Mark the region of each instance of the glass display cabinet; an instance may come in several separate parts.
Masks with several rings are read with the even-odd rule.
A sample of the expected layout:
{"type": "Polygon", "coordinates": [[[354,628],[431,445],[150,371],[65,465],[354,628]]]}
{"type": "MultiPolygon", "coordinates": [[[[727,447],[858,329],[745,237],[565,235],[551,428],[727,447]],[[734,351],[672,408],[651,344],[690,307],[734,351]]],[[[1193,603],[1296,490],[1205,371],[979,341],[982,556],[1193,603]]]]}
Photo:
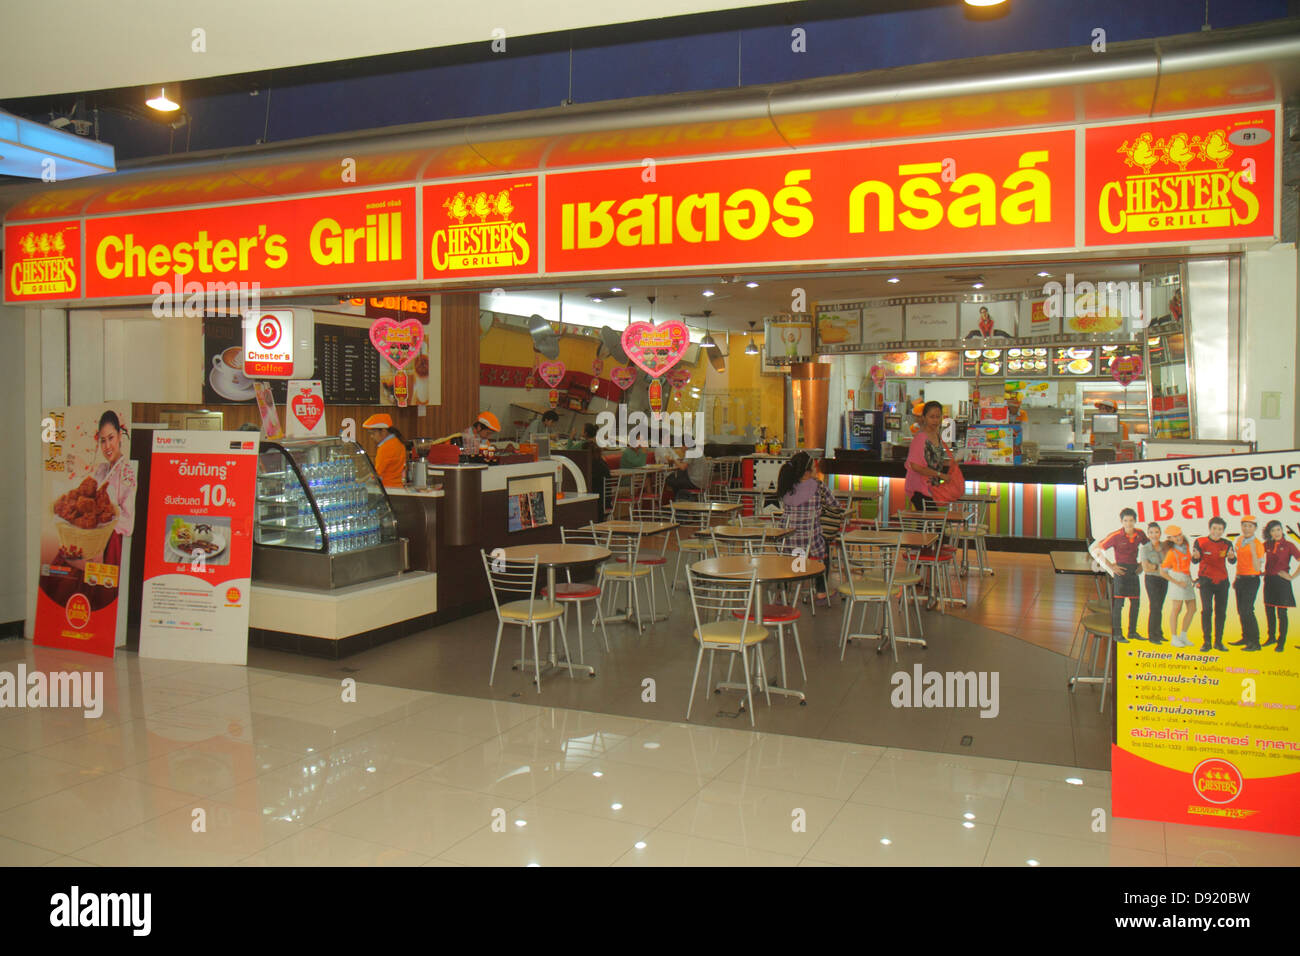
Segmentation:
{"type": "Polygon", "coordinates": [[[396,523],[388,497],[365,451],[356,443],[336,437],[261,442],[259,447],[254,538],[254,581],[323,589],[339,588],[397,574],[406,569],[406,542],[397,536],[396,523]]]}

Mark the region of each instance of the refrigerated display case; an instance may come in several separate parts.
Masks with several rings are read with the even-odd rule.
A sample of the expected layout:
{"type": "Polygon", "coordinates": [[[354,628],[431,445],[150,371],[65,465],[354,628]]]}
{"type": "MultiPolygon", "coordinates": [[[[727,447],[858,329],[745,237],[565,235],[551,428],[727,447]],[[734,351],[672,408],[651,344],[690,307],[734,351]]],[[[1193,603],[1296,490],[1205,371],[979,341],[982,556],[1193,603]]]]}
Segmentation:
{"type": "Polygon", "coordinates": [[[337,588],[398,574],[407,569],[406,541],[397,535],[395,518],[386,492],[364,450],[354,441],[331,437],[318,439],[262,441],[259,447],[255,519],[253,580],[321,589],[337,588]]]}

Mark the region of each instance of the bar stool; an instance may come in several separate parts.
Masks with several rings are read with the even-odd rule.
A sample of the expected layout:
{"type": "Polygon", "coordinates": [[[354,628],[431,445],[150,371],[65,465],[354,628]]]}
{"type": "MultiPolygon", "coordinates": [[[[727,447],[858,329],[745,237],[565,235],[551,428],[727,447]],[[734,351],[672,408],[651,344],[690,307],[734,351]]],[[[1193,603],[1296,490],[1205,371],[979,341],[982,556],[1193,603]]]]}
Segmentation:
{"type": "Polygon", "coordinates": [[[1111,614],[1108,610],[1103,613],[1094,612],[1085,614],[1081,622],[1085,637],[1074,676],[1069,679],[1069,686],[1072,693],[1078,683],[1101,683],[1102,691],[1099,712],[1104,711],[1106,689],[1110,682],[1109,666],[1114,643],[1111,614]],[[1106,641],[1106,652],[1102,675],[1098,677],[1095,670],[1098,645],[1098,641],[1106,641]],[[1083,658],[1087,655],[1089,643],[1093,650],[1090,676],[1080,677],[1083,658]]]}

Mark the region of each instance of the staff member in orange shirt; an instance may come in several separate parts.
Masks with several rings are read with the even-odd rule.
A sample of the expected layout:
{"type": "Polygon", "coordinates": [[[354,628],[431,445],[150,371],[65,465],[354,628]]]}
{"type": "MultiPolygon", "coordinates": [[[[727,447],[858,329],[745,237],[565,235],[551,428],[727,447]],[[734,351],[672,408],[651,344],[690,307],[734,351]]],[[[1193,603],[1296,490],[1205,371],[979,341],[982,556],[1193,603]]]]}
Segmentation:
{"type": "Polygon", "coordinates": [[[1164,529],[1166,542],[1165,555],[1159,574],[1168,581],[1167,602],[1170,607],[1170,642],[1173,647],[1191,647],[1187,634],[1196,611],[1196,597],[1192,582],[1189,544],[1180,527],[1171,524],[1164,529]]]}
{"type": "Polygon", "coordinates": [[[1229,643],[1233,646],[1259,646],[1260,631],[1254,608],[1260,588],[1265,562],[1265,548],[1262,540],[1256,536],[1257,522],[1253,515],[1246,515],[1241,518],[1241,533],[1234,546],[1237,559],[1236,579],[1233,584],[1242,633],[1241,639],[1229,643]]]}
{"type": "Polygon", "coordinates": [[[379,439],[373,455],[373,465],[380,480],[386,487],[399,488],[404,485],[405,468],[408,446],[400,432],[393,424],[391,416],[381,413],[370,416],[362,425],[379,439]],[[384,437],[378,438],[381,433],[384,437]]]}

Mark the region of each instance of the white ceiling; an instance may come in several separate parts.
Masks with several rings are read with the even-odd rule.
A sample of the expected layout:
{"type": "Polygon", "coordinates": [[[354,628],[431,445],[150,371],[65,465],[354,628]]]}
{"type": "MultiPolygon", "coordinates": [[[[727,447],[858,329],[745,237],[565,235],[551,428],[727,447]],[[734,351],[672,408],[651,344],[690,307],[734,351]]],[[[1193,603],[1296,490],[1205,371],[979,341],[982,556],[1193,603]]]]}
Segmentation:
{"type": "Polygon", "coordinates": [[[639,0],[566,0],[562,3],[527,0],[481,0],[468,4],[449,0],[302,0],[144,0],[3,0],[0,36],[0,94],[12,98],[134,86],[218,76],[479,42],[489,50],[494,28],[504,30],[508,54],[510,38],[762,5],[778,0],[656,0],[651,6],[639,0]],[[195,29],[202,30],[203,51],[195,51],[195,29]]]}
{"type": "Polygon", "coordinates": [[[548,289],[507,291],[499,295],[484,293],[480,299],[482,309],[516,315],[539,314],[552,321],[624,328],[630,319],[646,321],[652,314],[648,296],[656,296],[653,314],[657,320],[681,319],[694,329],[704,329],[706,321],[698,315],[708,308],[712,313],[707,321],[709,329],[745,332],[751,320],[760,332],[764,316],[791,312],[796,289],[804,289],[807,312],[817,303],[921,295],[987,294],[1041,289],[1043,284],[1072,273],[1077,281],[1116,281],[1137,279],[1140,266],[1135,262],[1094,261],[1037,263],[989,266],[961,264],[942,269],[854,272],[830,276],[738,276],[726,280],[690,278],[664,280],[653,286],[641,280],[626,285],[606,279],[548,289]],[[589,295],[608,296],[612,287],[622,288],[623,295],[594,302],[589,295]],[[986,285],[981,291],[973,288],[975,280],[986,285]],[[759,282],[755,289],[746,288],[747,281],[759,282]],[[563,293],[562,316],[559,306],[559,293],[563,293]],[[1047,277],[1038,277],[1040,270],[1052,273],[1047,277]],[[892,275],[900,279],[896,284],[887,281],[892,275]]]}

